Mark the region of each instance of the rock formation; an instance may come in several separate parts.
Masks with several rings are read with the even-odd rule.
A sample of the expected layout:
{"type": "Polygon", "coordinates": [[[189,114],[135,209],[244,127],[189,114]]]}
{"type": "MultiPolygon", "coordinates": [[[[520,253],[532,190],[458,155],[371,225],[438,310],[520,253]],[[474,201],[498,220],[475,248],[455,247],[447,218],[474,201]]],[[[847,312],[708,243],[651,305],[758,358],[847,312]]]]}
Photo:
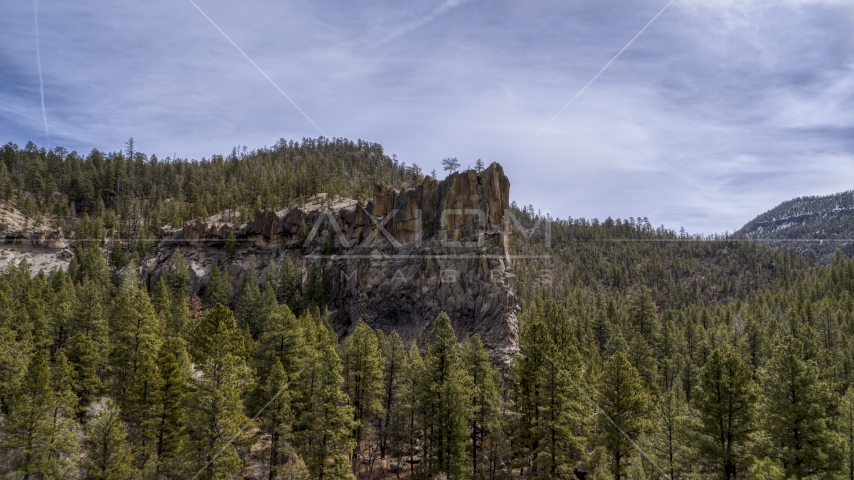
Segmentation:
{"type": "Polygon", "coordinates": [[[399,191],[379,185],[367,205],[354,201],[339,202],[330,208],[325,200],[284,211],[259,210],[253,220],[241,226],[220,222],[196,220],[176,229],[164,229],[161,244],[140,262],[140,273],[150,284],[176,250],[181,250],[188,263],[196,292],[203,286],[213,265],[223,264],[236,281],[252,262],[259,271],[271,262],[277,264],[286,256],[300,256],[304,274],[314,265],[321,269],[331,285],[330,316],[332,325],[340,336],[350,334],[358,319],[387,332],[395,330],[406,343],[423,341],[440,311],[448,313],[459,336],[480,334],[494,361],[506,365],[517,349],[516,302],[511,261],[505,235],[509,233],[509,182],[500,165],[494,164],[479,174],[472,170],[453,174],[441,182],[429,177],[414,189],[399,191]],[[237,255],[229,262],[223,247],[232,233],[238,244],[237,255]],[[307,230],[305,238],[298,234],[303,222],[307,230]]]}

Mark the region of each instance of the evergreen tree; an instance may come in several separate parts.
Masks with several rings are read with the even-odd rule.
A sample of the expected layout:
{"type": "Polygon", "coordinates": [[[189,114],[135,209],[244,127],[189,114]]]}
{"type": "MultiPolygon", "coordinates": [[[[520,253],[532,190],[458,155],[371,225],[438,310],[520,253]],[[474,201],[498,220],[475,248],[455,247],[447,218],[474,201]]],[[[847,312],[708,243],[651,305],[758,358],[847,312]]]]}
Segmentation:
{"type": "Polygon", "coordinates": [[[150,292],[150,302],[154,310],[162,319],[165,325],[172,308],[172,295],[169,290],[165,275],[159,275],[150,292]]]}
{"type": "Polygon", "coordinates": [[[135,468],[139,471],[149,471],[156,466],[156,449],[157,429],[161,412],[159,405],[161,401],[159,397],[163,381],[155,363],[155,358],[149,355],[144,355],[128,386],[121,405],[126,424],[130,426],[129,431],[134,444],[135,468]]]}
{"type": "Polygon", "coordinates": [[[277,478],[294,453],[289,443],[291,436],[291,431],[293,420],[290,405],[290,399],[291,393],[288,389],[288,380],[284,368],[279,360],[276,358],[263,389],[263,399],[267,407],[264,411],[259,423],[260,430],[270,437],[269,469],[268,470],[270,480],[277,478]]]}
{"type": "Polygon", "coordinates": [[[628,309],[628,319],[633,331],[639,334],[649,343],[654,343],[658,334],[660,327],[655,303],[648,288],[642,286],[635,291],[629,300],[628,309]]]}
{"type": "Polygon", "coordinates": [[[181,250],[177,249],[173,253],[169,262],[168,267],[164,275],[168,286],[174,300],[186,299],[189,295],[190,291],[190,281],[191,279],[187,265],[181,250]]]}
{"type": "Polygon", "coordinates": [[[50,299],[49,314],[52,333],[52,350],[54,352],[63,348],[72,333],[72,321],[75,312],[76,294],[74,285],[70,278],[61,270],[52,274],[52,284],[53,294],[50,299]]]}
{"type": "Polygon", "coordinates": [[[225,305],[231,305],[233,296],[233,288],[227,274],[223,273],[217,266],[213,266],[210,272],[210,276],[205,288],[203,296],[205,302],[208,306],[212,307],[218,304],[225,305]]]}
{"type": "Polygon", "coordinates": [[[302,307],[301,291],[302,287],[302,273],[300,264],[296,258],[286,258],[281,265],[281,275],[279,281],[277,294],[279,299],[290,307],[291,311],[296,313],[301,311],[302,307]]]}
{"type": "Polygon", "coordinates": [[[410,477],[415,479],[415,455],[418,444],[423,436],[423,424],[428,423],[422,421],[423,407],[420,397],[424,372],[424,364],[417,345],[413,342],[408,348],[401,391],[401,400],[399,410],[402,426],[399,437],[392,437],[391,441],[395,454],[399,460],[404,454],[410,466],[410,477]]]}
{"type": "Polygon", "coordinates": [[[272,311],[278,307],[278,303],[274,289],[272,285],[268,283],[265,287],[259,299],[253,319],[250,323],[252,336],[255,338],[262,332],[265,320],[272,311]]]}
{"type": "Polygon", "coordinates": [[[244,275],[241,285],[236,297],[235,304],[235,317],[241,329],[245,325],[249,325],[251,329],[260,329],[260,305],[261,293],[258,284],[258,280],[254,264],[250,264],[249,268],[244,275]]]}
{"type": "Polygon", "coordinates": [[[500,374],[490,361],[479,335],[472,337],[467,337],[463,347],[462,355],[464,364],[471,381],[470,403],[471,411],[468,421],[470,443],[469,447],[472,463],[472,473],[475,477],[482,478],[486,476],[489,471],[489,454],[494,452],[489,448],[493,438],[492,434],[500,430],[500,405],[499,390],[501,383],[500,374]]]}
{"type": "Polygon", "coordinates": [[[162,323],[152,308],[148,295],[140,289],[137,278],[130,276],[123,280],[118,294],[113,302],[111,317],[111,346],[110,363],[114,381],[114,391],[121,405],[126,392],[144,358],[156,356],[162,342],[162,323]]]}
{"type": "Polygon", "coordinates": [[[678,381],[680,372],[682,368],[682,359],[679,351],[678,334],[676,327],[672,321],[663,324],[656,350],[657,368],[660,381],[660,390],[667,392],[672,390],[678,387],[678,381]]]}
{"type": "Polygon", "coordinates": [[[749,434],[754,430],[754,405],[758,397],[756,386],[752,380],[750,370],[732,346],[724,345],[714,350],[709,360],[700,371],[699,383],[692,400],[697,419],[692,426],[694,440],[702,469],[727,479],[736,478],[745,470],[745,445],[749,434]]]}
{"type": "Polygon", "coordinates": [[[183,429],[186,416],[186,378],[179,363],[174,354],[168,353],[158,359],[158,364],[160,377],[159,388],[155,397],[157,401],[153,410],[155,423],[155,430],[154,449],[158,463],[156,469],[158,474],[173,474],[180,470],[178,456],[184,446],[186,438],[183,429]]]}
{"type": "Polygon", "coordinates": [[[657,430],[653,444],[656,456],[661,467],[668,476],[672,479],[682,478],[690,468],[689,461],[691,452],[688,446],[688,438],[686,427],[688,420],[686,407],[681,399],[681,395],[670,389],[662,395],[658,408],[657,423],[657,430]]]}
{"type": "Polygon", "coordinates": [[[763,449],[769,457],[780,462],[784,469],[787,478],[807,478],[830,477],[841,471],[843,454],[843,440],[836,429],[839,412],[839,400],[831,380],[835,372],[830,373],[819,364],[817,342],[811,329],[805,326],[801,339],[788,335],[775,347],[767,365],[760,371],[760,380],[762,388],[761,427],[768,445],[763,449]]]}
{"type": "Polygon", "coordinates": [[[358,321],[352,335],[345,339],[341,347],[344,382],[344,390],[347,394],[353,407],[354,419],[353,437],[355,444],[353,455],[354,460],[361,456],[361,443],[368,436],[371,423],[373,419],[382,415],[383,406],[382,401],[383,380],[382,357],[376,335],[364,322],[358,321]]]}
{"type": "Polygon", "coordinates": [[[263,330],[256,344],[255,358],[259,373],[263,376],[269,373],[271,368],[277,361],[282,364],[289,377],[295,375],[301,368],[311,353],[308,336],[305,326],[294,315],[286,305],[280,305],[266,316],[263,325],[263,330]]]}
{"type": "Polygon", "coordinates": [[[53,412],[53,421],[55,433],[52,439],[52,449],[58,464],[70,464],[70,461],[66,458],[67,454],[72,453],[76,450],[77,439],[73,428],[76,424],[75,419],[76,409],[79,402],[73,390],[74,376],[74,371],[67,358],[63,352],[59,352],[50,368],[51,388],[54,393],[55,402],[53,412]]]}
{"type": "Polygon", "coordinates": [[[210,479],[236,474],[242,466],[242,461],[237,452],[237,446],[243,443],[245,430],[249,420],[243,413],[244,407],[241,397],[251,386],[251,373],[245,363],[243,340],[230,309],[219,305],[208,313],[196,329],[194,355],[200,376],[191,380],[187,421],[189,439],[188,446],[193,469],[201,473],[201,477],[210,479]]]}
{"type": "Polygon", "coordinates": [[[485,168],[484,162],[480,159],[478,159],[475,163],[475,169],[478,173],[482,173],[485,168]]]}
{"type": "Polygon", "coordinates": [[[520,344],[520,354],[513,366],[515,398],[514,410],[520,422],[514,427],[517,449],[524,460],[520,466],[523,472],[527,467],[532,478],[551,478],[568,476],[583,450],[586,410],[579,390],[584,382],[581,375],[581,362],[576,348],[570,344],[564,352],[558,349],[544,324],[537,319],[524,327],[520,344]]]}
{"type": "Polygon", "coordinates": [[[601,437],[599,441],[606,449],[611,458],[610,469],[615,479],[619,480],[625,477],[632,446],[631,441],[635,441],[642,435],[649,433],[653,428],[653,408],[651,398],[645,387],[637,370],[631,365],[623,352],[618,351],[606,361],[601,377],[598,381],[598,392],[597,399],[600,410],[597,416],[597,426],[601,437]]]}
{"type": "Polygon", "coordinates": [[[431,475],[443,474],[455,479],[463,477],[469,466],[468,447],[469,434],[467,424],[470,414],[469,395],[471,388],[471,380],[466,372],[453,328],[448,315],[442,312],[436,320],[427,342],[423,360],[424,364],[422,381],[419,400],[422,404],[424,413],[422,429],[425,433],[425,444],[424,448],[427,472],[431,475]]]}
{"type": "Polygon", "coordinates": [[[27,364],[27,354],[29,346],[20,342],[16,341],[14,332],[9,327],[3,326],[0,329],[0,413],[4,416],[10,415],[10,411],[14,402],[14,397],[20,386],[22,379],[22,372],[26,370],[27,364]]]}
{"type": "Polygon", "coordinates": [[[854,391],[850,387],[845,393],[840,404],[841,413],[840,418],[841,421],[839,430],[841,431],[845,441],[845,448],[843,473],[844,477],[850,479],[854,478],[854,391]]]}
{"type": "Polygon", "coordinates": [[[108,292],[100,283],[86,278],[77,289],[77,299],[70,334],[72,336],[79,334],[85,335],[95,342],[100,358],[105,358],[108,351],[108,324],[105,312],[107,310],[105,305],[108,292]]]}
{"type": "Polygon", "coordinates": [[[121,419],[118,406],[109,398],[98,404],[93,405],[94,414],[92,419],[87,423],[86,433],[87,443],[87,455],[82,464],[87,477],[94,480],[121,480],[133,478],[134,467],[132,463],[133,459],[128,441],[128,433],[121,419]]]}
{"type": "Polygon", "coordinates": [[[19,388],[10,407],[10,414],[3,423],[3,440],[2,445],[5,457],[6,474],[13,478],[48,478],[53,472],[54,462],[52,448],[53,437],[58,433],[54,421],[54,415],[57,404],[56,396],[50,386],[50,374],[47,362],[43,352],[37,352],[30,360],[19,388]]]}
{"type": "Polygon", "coordinates": [[[227,256],[229,262],[233,261],[237,250],[237,240],[235,236],[233,231],[229,230],[228,236],[227,236],[224,248],[226,252],[227,256]]]}
{"type": "Polygon", "coordinates": [[[380,439],[380,455],[384,460],[390,442],[396,445],[402,434],[402,419],[399,415],[400,411],[402,390],[405,379],[407,356],[403,343],[396,331],[386,336],[381,330],[377,330],[378,341],[382,355],[383,365],[383,383],[382,398],[383,416],[379,421],[380,439]]]}
{"type": "Polygon", "coordinates": [[[313,478],[324,479],[355,479],[350,461],[350,455],[355,445],[352,439],[353,422],[353,410],[349,403],[349,398],[343,390],[344,382],[342,374],[343,368],[337,352],[335,337],[331,331],[327,331],[316,355],[312,358],[301,382],[303,388],[299,394],[298,419],[299,429],[296,433],[296,443],[310,473],[313,478]]]}

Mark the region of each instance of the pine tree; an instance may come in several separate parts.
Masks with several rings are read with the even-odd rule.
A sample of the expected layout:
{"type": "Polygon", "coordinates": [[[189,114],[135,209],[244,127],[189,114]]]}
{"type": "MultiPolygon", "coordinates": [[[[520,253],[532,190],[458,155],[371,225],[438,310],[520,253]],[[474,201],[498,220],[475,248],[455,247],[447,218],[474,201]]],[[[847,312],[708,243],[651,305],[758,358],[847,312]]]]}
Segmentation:
{"type": "Polygon", "coordinates": [[[475,477],[482,478],[487,474],[490,462],[490,444],[493,440],[492,434],[500,430],[500,400],[499,396],[500,374],[490,361],[479,335],[472,337],[467,337],[463,347],[462,355],[464,364],[471,381],[472,388],[470,395],[471,412],[468,420],[470,443],[469,447],[472,463],[472,473],[475,477]]]}
{"type": "Polygon", "coordinates": [[[381,433],[380,444],[380,455],[384,460],[390,442],[396,444],[402,433],[402,422],[399,414],[403,384],[405,379],[407,356],[403,343],[395,330],[387,336],[380,330],[376,331],[383,360],[383,387],[382,396],[383,416],[379,424],[379,429],[381,433]]]}
{"type": "Polygon", "coordinates": [[[821,366],[819,358],[819,346],[812,328],[804,326],[800,338],[790,335],[785,337],[774,349],[769,361],[760,372],[760,381],[763,393],[760,414],[761,428],[768,441],[765,451],[769,457],[782,463],[787,478],[829,477],[837,474],[842,467],[843,449],[843,440],[836,429],[839,412],[839,399],[835,393],[832,378],[836,374],[821,366]]]}
{"type": "Polygon", "coordinates": [[[241,330],[237,327],[234,316],[230,309],[222,305],[218,305],[206,313],[203,319],[196,327],[193,334],[193,342],[190,353],[195,363],[200,364],[210,359],[219,360],[228,354],[243,358],[244,352],[244,343],[241,330]]]}
{"type": "Polygon", "coordinates": [[[653,428],[653,408],[651,399],[637,370],[631,365],[623,352],[618,351],[607,360],[599,382],[597,400],[600,410],[597,416],[597,424],[601,437],[599,441],[607,450],[611,458],[611,470],[616,480],[624,478],[632,446],[630,440],[635,441],[642,435],[649,433],[653,428]]]}
{"type": "Polygon", "coordinates": [[[703,342],[700,332],[701,328],[694,320],[688,322],[683,331],[683,340],[681,346],[681,355],[683,359],[683,365],[681,377],[682,383],[682,389],[685,395],[686,404],[691,402],[694,389],[698,382],[699,370],[702,365],[701,358],[703,347],[703,342]]]}
{"type": "Polygon", "coordinates": [[[658,376],[660,380],[660,390],[664,392],[670,391],[678,387],[678,381],[680,372],[682,368],[682,360],[678,345],[678,333],[676,327],[671,320],[663,325],[657,346],[655,357],[657,361],[658,376]]]}
{"type": "Polygon", "coordinates": [[[415,464],[414,460],[417,446],[424,433],[422,420],[423,406],[420,401],[420,391],[422,387],[422,381],[424,374],[424,364],[417,345],[413,342],[408,348],[401,391],[401,400],[399,410],[402,426],[399,437],[392,437],[391,442],[393,446],[392,450],[396,455],[398,459],[405,454],[410,466],[410,477],[415,479],[415,464]]]}
{"type": "Polygon", "coordinates": [[[237,249],[237,240],[232,230],[229,230],[228,236],[227,236],[224,248],[226,252],[227,256],[229,262],[233,260],[235,256],[237,249]]]}
{"type": "Polygon", "coordinates": [[[250,265],[244,276],[235,301],[235,317],[240,328],[248,324],[252,330],[254,323],[254,328],[259,329],[260,318],[259,312],[261,293],[258,284],[258,280],[254,264],[250,265]]]}
{"type": "Polygon", "coordinates": [[[135,468],[139,471],[146,471],[156,467],[156,451],[157,427],[160,415],[160,391],[162,387],[162,379],[155,362],[155,358],[149,355],[144,355],[140,361],[139,365],[130,382],[120,405],[134,445],[135,468]]]}
{"type": "Polygon", "coordinates": [[[268,314],[264,320],[262,332],[256,344],[255,359],[261,376],[267,375],[272,367],[277,361],[281,363],[289,377],[294,375],[299,371],[310,354],[309,347],[308,333],[302,322],[298,320],[286,305],[281,305],[268,314]]]}
{"type": "Polygon", "coordinates": [[[210,272],[210,276],[205,288],[203,296],[206,304],[211,307],[221,304],[226,306],[231,305],[233,296],[233,291],[231,283],[227,275],[222,272],[217,266],[213,266],[210,272]]]}
{"type": "Polygon", "coordinates": [[[521,467],[529,466],[531,475],[536,478],[552,478],[568,475],[576,461],[580,460],[583,449],[583,438],[588,412],[581,396],[584,381],[581,375],[581,359],[574,345],[570,344],[562,350],[557,347],[545,326],[540,320],[535,320],[524,328],[520,344],[520,354],[513,368],[515,399],[515,412],[522,423],[516,426],[516,442],[521,454],[525,459],[521,467]]]}
{"type": "Polygon", "coordinates": [[[52,275],[52,285],[53,293],[48,310],[50,319],[52,334],[52,351],[56,351],[62,349],[71,335],[72,325],[76,301],[76,294],[74,285],[70,278],[68,278],[64,272],[60,270],[52,275]]]}
{"type": "Polygon", "coordinates": [[[752,380],[750,370],[732,346],[723,345],[713,351],[709,360],[700,371],[699,382],[692,401],[697,419],[691,427],[701,468],[726,479],[737,478],[745,468],[745,445],[749,435],[754,429],[754,405],[758,397],[756,386],[752,380]]]}
{"type": "Polygon", "coordinates": [[[251,386],[251,373],[245,363],[243,339],[230,310],[220,304],[208,313],[196,329],[195,336],[194,356],[200,376],[192,379],[187,420],[189,438],[188,447],[193,468],[201,474],[201,478],[211,479],[237,473],[243,465],[235,447],[242,443],[249,420],[243,413],[244,407],[241,397],[251,386]]]}
{"type": "Polygon", "coordinates": [[[87,424],[86,430],[87,444],[87,455],[81,464],[88,478],[95,480],[122,480],[132,478],[134,470],[133,461],[126,428],[122,421],[118,407],[111,399],[107,399],[93,406],[94,416],[87,424]]]}
{"type": "Polygon", "coordinates": [[[61,475],[72,472],[74,468],[74,462],[70,457],[76,453],[79,440],[77,433],[74,429],[76,425],[75,417],[78,400],[73,391],[73,370],[64,353],[58,352],[54,362],[50,369],[50,385],[54,395],[53,416],[52,420],[54,433],[51,439],[50,445],[54,474],[61,475]]]}
{"type": "Polygon", "coordinates": [[[168,267],[164,275],[172,296],[173,301],[179,299],[185,299],[189,296],[190,290],[189,284],[191,279],[187,265],[181,250],[177,249],[173,253],[169,262],[168,267]]]}
{"type": "Polygon", "coordinates": [[[8,416],[14,402],[14,397],[19,388],[23,377],[22,372],[26,370],[27,364],[27,354],[29,346],[15,340],[15,332],[3,325],[0,329],[0,413],[4,416],[8,416]]]}
{"type": "Polygon", "coordinates": [[[70,333],[71,337],[78,334],[85,335],[95,342],[101,358],[106,358],[108,351],[108,325],[105,305],[108,292],[100,283],[86,278],[77,289],[77,300],[70,333]]]}
{"type": "Polygon", "coordinates": [[[845,448],[843,474],[845,478],[854,479],[854,391],[850,387],[845,393],[840,404],[841,413],[839,431],[841,431],[845,441],[845,448]]]}
{"type": "Polygon", "coordinates": [[[331,331],[327,331],[316,355],[312,358],[306,371],[302,373],[300,383],[303,389],[299,393],[298,405],[299,417],[297,421],[299,429],[295,434],[298,448],[312,477],[320,479],[353,479],[350,455],[355,445],[352,439],[353,421],[353,410],[349,403],[349,398],[343,390],[342,364],[337,352],[335,336],[331,331]]]}
{"type": "Polygon", "coordinates": [[[425,422],[422,428],[425,432],[425,456],[427,472],[431,475],[443,474],[455,479],[463,477],[468,469],[469,463],[467,446],[469,438],[467,422],[470,415],[469,394],[471,387],[471,380],[466,372],[453,328],[447,314],[443,313],[438,316],[428,338],[424,358],[423,376],[419,400],[426,415],[421,419],[425,422]]]}
{"type": "Polygon", "coordinates": [[[120,290],[113,302],[111,317],[111,342],[112,346],[110,362],[114,381],[114,391],[121,406],[125,393],[136,372],[145,357],[155,357],[161,345],[163,328],[162,323],[153,309],[148,296],[140,287],[137,278],[130,276],[123,280],[120,290]]]}
{"type": "Polygon", "coordinates": [[[302,285],[302,273],[300,264],[296,258],[286,258],[281,265],[281,275],[279,281],[277,294],[279,299],[290,307],[291,311],[297,313],[301,311],[302,307],[301,291],[302,285]]]}
{"type": "Polygon", "coordinates": [[[371,420],[382,415],[383,406],[381,401],[383,385],[382,358],[376,335],[364,322],[358,321],[352,335],[344,340],[341,346],[341,354],[343,367],[344,389],[350,400],[354,415],[354,422],[353,438],[355,442],[355,449],[352,456],[354,460],[361,456],[361,443],[369,433],[371,420]]]}
{"type": "Polygon", "coordinates": [[[287,375],[280,361],[276,359],[271,369],[263,388],[263,400],[267,406],[259,422],[260,430],[270,437],[269,469],[268,470],[270,480],[277,478],[283,467],[291,459],[289,458],[293,453],[290,444],[293,419],[290,404],[291,393],[288,389],[288,382],[287,375]]]}
{"type": "Polygon", "coordinates": [[[593,317],[592,331],[594,340],[599,352],[600,356],[605,354],[605,347],[610,337],[611,326],[604,308],[600,308],[593,317]]]}
{"type": "Polygon", "coordinates": [[[10,414],[3,423],[3,450],[9,460],[6,466],[6,473],[13,478],[43,478],[51,475],[53,468],[52,441],[57,432],[54,423],[54,414],[57,403],[55,394],[50,387],[50,374],[47,362],[43,352],[37,352],[30,360],[20,386],[10,407],[10,414]]]}
{"type": "MultiPolygon", "coordinates": [[[[190,332],[190,323],[191,315],[189,306],[190,300],[188,288],[178,288],[171,291],[168,306],[164,313],[163,322],[165,326],[165,334],[168,336],[177,336],[186,337],[190,332]]],[[[178,280],[174,281],[180,285],[184,285],[184,281],[189,279],[189,275],[178,275],[178,280]]]]}
{"type": "Polygon", "coordinates": [[[169,290],[165,275],[160,275],[155,282],[150,294],[150,302],[154,310],[163,320],[164,324],[168,322],[167,319],[171,311],[172,305],[172,295],[169,290]]]}
{"type": "Polygon", "coordinates": [[[265,287],[259,299],[254,313],[254,317],[250,323],[251,328],[250,329],[253,338],[257,338],[263,329],[263,325],[267,317],[272,311],[278,307],[278,303],[274,289],[272,285],[268,283],[265,287]]]}
{"type": "Polygon", "coordinates": [[[658,408],[657,423],[657,432],[655,433],[654,450],[660,466],[671,479],[683,478],[685,471],[689,469],[689,458],[690,450],[687,445],[688,437],[685,430],[688,419],[687,410],[681,399],[681,395],[670,389],[662,395],[658,408]]]}
{"type": "Polygon", "coordinates": [[[184,445],[186,440],[183,429],[187,413],[185,408],[186,394],[185,376],[179,363],[174,354],[169,353],[159,358],[158,363],[160,377],[159,388],[156,397],[157,402],[154,409],[155,430],[154,449],[157,460],[157,474],[174,474],[178,469],[179,460],[178,455],[184,445]]]}
{"type": "Polygon", "coordinates": [[[655,303],[648,288],[643,286],[634,291],[629,300],[628,309],[628,319],[633,331],[639,334],[649,343],[654,343],[658,334],[660,327],[655,303]]]}

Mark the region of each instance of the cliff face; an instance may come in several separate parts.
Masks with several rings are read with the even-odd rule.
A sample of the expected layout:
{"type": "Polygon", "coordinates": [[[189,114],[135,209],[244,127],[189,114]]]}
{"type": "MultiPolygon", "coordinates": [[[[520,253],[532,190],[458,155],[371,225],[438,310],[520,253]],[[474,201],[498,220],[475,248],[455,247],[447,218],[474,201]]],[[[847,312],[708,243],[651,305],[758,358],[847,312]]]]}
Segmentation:
{"type": "Polygon", "coordinates": [[[511,259],[505,237],[508,233],[509,182],[500,165],[494,164],[479,174],[473,170],[453,174],[441,182],[428,177],[417,187],[403,192],[377,185],[372,200],[365,205],[354,201],[342,201],[327,208],[317,203],[300,208],[276,212],[268,210],[259,211],[253,220],[241,226],[224,223],[194,221],[174,230],[165,230],[162,243],[141,261],[140,274],[150,283],[177,250],[181,250],[191,271],[195,291],[206,283],[212,265],[225,264],[235,282],[253,262],[259,271],[270,263],[278,264],[287,256],[301,258],[304,276],[313,266],[319,268],[330,281],[331,295],[330,307],[331,323],[341,337],[352,332],[358,319],[387,332],[396,331],[406,343],[424,340],[438,314],[444,311],[449,315],[460,338],[479,333],[496,363],[507,364],[517,350],[518,329],[511,259]],[[223,245],[232,232],[239,245],[234,260],[228,263],[223,245]],[[298,234],[302,222],[307,226],[307,238],[298,234]]]}

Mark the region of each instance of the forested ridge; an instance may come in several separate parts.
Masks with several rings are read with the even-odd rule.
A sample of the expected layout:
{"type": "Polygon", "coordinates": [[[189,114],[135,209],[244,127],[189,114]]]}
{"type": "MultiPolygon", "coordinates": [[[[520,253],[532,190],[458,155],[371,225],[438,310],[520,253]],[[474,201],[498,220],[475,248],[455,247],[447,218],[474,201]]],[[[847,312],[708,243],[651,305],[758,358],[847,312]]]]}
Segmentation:
{"type": "Polygon", "coordinates": [[[0,201],[12,203],[26,217],[33,218],[41,224],[89,237],[95,234],[133,239],[158,237],[163,225],[178,226],[192,219],[226,211],[244,222],[255,209],[292,207],[319,193],[364,200],[370,197],[377,182],[389,184],[396,188],[420,184],[424,176],[417,164],[409,166],[385,154],[381,144],[320,137],[299,142],[281,140],[271,147],[254,150],[235,147],[229,155],[217,155],[199,160],[168,158],[164,161],[135,150],[133,139],[129,139],[122,151],[104,152],[94,149],[84,156],[60,147],[47,150],[30,142],[23,149],[9,142],[0,149],[0,201]]]}
{"type": "Polygon", "coordinates": [[[852,225],[852,213],[854,213],[854,191],[847,191],[831,195],[800,197],[786,201],[768,211],[761,214],[743,226],[736,234],[741,237],[762,239],[773,245],[780,245],[788,243],[790,247],[803,254],[816,257],[823,263],[830,263],[837,248],[850,258],[854,252],[854,244],[851,240],[853,232],[852,225]]]}
{"type": "MultiPolygon", "coordinates": [[[[444,313],[423,345],[404,345],[396,334],[374,331],[360,322],[352,336],[340,341],[326,322],[325,306],[301,279],[296,261],[247,272],[235,286],[217,268],[199,297],[191,293],[187,266],[179,252],[147,292],[131,269],[119,277],[96,241],[78,244],[68,269],[34,273],[24,261],[0,275],[0,474],[10,478],[366,478],[594,478],[598,479],[705,478],[852,478],[854,474],[854,262],[838,255],[825,267],[791,252],[727,237],[699,237],[652,226],[645,218],[622,220],[551,219],[514,205],[513,214],[529,230],[513,232],[514,272],[520,308],[520,353],[509,366],[492,366],[478,337],[458,339],[444,313]]],[[[37,190],[1,182],[8,202],[33,202],[44,215],[66,201],[69,222],[84,219],[107,232],[110,212],[117,216],[112,228],[132,227],[135,194],[126,193],[130,207],[104,201],[103,184],[80,172],[91,183],[96,206],[78,211],[68,189],[39,198],[37,190]]],[[[219,209],[251,208],[258,196],[224,200],[219,209]]],[[[412,172],[397,166],[386,182],[412,182],[412,172]]],[[[325,185],[350,185],[340,193],[353,196],[352,178],[329,178],[325,185]]],[[[45,186],[62,178],[55,167],[43,170],[45,186]]],[[[236,171],[256,165],[235,154],[236,171]]],[[[388,162],[378,155],[362,164],[362,172],[371,172],[371,162],[388,162]]],[[[283,203],[300,201],[298,195],[282,194],[283,203]]],[[[174,202],[165,196],[160,205],[165,209],[174,202]]],[[[174,201],[191,210],[195,202],[174,201]]],[[[157,222],[142,214],[140,223],[157,222]]]]}

